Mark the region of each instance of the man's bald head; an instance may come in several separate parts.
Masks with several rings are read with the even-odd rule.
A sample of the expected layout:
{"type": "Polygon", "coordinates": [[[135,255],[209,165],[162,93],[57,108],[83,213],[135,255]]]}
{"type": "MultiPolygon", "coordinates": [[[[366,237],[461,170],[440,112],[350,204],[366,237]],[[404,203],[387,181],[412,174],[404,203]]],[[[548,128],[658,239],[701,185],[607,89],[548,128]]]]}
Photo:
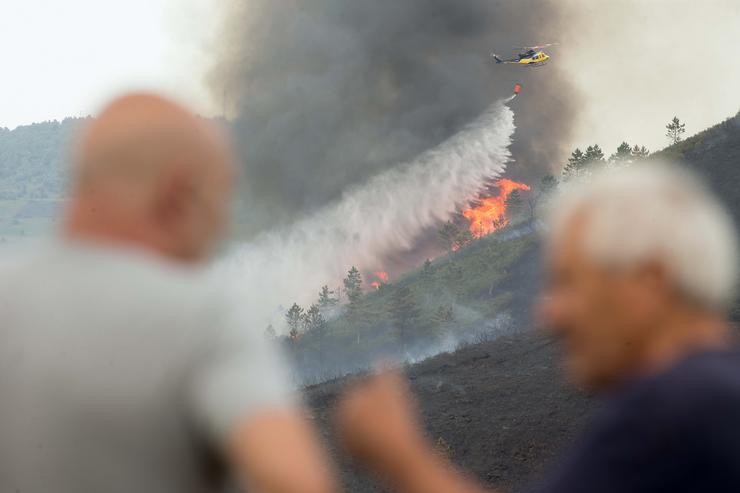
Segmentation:
{"type": "Polygon", "coordinates": [[[73,167],[73,197],[66,224],[66,235],[110,242],[127,243],[153,250],[170,257],[182,260],[199,260],[207,255],[224,226],[230,197],[230,183],[232,178],[231,159],[225,140],[216,128],[176,103],[154,94],[130,94],[113,101],[83,129],[75,149],[73,167]]]}

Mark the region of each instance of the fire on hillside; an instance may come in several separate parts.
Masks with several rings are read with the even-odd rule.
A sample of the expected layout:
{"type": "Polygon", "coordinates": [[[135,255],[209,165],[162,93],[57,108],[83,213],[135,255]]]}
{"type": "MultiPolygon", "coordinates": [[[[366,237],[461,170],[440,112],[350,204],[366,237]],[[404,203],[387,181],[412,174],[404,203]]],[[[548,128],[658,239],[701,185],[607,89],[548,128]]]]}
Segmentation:
{"type": "Polygon", "coordinates": [[[508,219],[506,215],[507,204],[507,200],[515,190],[526,191],[531,191],[528,185],[508,179],[501,179],[496,181],[494,185],[499,191],[497,195],[480,199],[478,204],[463,211],[462,213],[469,223],[469,229],[473,236],[477,238],[487,235],[499,229],[508,224],[508,219]]]}

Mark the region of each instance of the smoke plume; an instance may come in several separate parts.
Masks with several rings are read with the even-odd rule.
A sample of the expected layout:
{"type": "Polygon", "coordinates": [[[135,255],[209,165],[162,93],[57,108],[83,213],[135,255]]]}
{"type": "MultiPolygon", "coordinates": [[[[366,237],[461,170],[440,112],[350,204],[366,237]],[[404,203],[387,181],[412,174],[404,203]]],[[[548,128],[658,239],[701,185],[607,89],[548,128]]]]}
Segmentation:
{"type": "Polygon", "coordinates": [[[227,7],[217,46],[221,49],[209,82],[215,98],[223,102],[225,112],[234,122],[245,172],[241,231],[246,238],[305,216],[339,198],[349,186],[360,184],[444,141],[484,111],[494,101],[510,93],[515,81],[524,84],[524,93],[517,103],[517,140],[512,150],[517,163],[512,176],[522,179],[559,164],[562,144],[570,134],[574,97],[556,63],[539,69],[494,65],[489,56],[492,50],[508,56],[517,53],[517,46],[557,41],[561,20],[555,0],[349,0],[232,0],[227,7]]]}
{"type": "Polygon", "coordinates": [[[285,311],[278,308],[296,302],[303,304],[314,302],[319,288],[323,284],[341,279],[349,266],[355,265],[364,270],[378,270],[387,252],[411,248],[418,237],[429,226],[448,219],[460,205],[481,191],[487,178],[502,173],[510,156],[508,148],[514,131],[513,112],[501,102],[494,104],[477,119],[440,145],[421,154],[412,161],[382,172],[362,185],[347,191],[340,200],[289,227],[275,229],[252,242],[238,247],[221,264],[217,274],[221,276],[231,276],[237,288],[243,290],[242,299],[249,301],[251,326],[257,329],[266,327],[269,322],[281,327],[285,311]]]}

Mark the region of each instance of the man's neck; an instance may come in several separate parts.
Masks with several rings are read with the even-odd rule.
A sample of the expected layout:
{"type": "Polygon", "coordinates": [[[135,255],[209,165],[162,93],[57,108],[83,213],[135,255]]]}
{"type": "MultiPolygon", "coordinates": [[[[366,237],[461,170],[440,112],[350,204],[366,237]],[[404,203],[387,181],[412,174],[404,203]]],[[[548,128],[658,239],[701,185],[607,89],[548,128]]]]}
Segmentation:
{"type": "Polygon", "coordinates": [[[701,310],[688,309],[683,311],[673,311],[655,327],[651,328],[655,334],[644,347],[641,353],[639,368],[639,373],[654,373],[671,367],[690,354],[702,351],[724,349],[730,347],[731,341],[729,329],[726,321],[719,315],[701,310]]]}
{"type": "Polygon", "coordinates": [[[72,208],[65,219],[61,231],[62,237],[71,240],[103,246],[129,248],[141,251],[146,251],[165,258],[173,258],[174,256],[166,244],[162,235],[154,234],[152,228],[145,227],[141,221],[124,220],[119,217],[114,217],[104,214],[92,214],[82,207],[78,206],[72,208]],[[104,221],[101,216],[106,217],[104,221]]]}

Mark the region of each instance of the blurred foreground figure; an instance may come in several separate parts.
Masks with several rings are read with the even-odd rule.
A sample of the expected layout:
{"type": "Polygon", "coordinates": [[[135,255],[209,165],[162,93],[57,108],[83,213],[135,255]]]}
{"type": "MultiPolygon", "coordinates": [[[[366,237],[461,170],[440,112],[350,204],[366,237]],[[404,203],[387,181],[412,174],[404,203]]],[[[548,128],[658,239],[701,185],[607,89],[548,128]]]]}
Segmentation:
{"type": "Polygon", "coordinates": [[[315,436],[292,397],[282,364],[263,338],[244,325],[237,308],[250,300],[229,299],[222,289],[212,289],[203,267],[227,223],[233,169],[226,143],[215,129],[176,104],[153,95],[135,94],[116,100],[86,127],[77,144],[72,195],[60,238],[40,251],[30,252],[0,269],[0,491],[24,493],[161,492],[177,493],[219,491],[227,471],[257,491],[269,493],[332,492],[333,485],[315,436]]]}
{"type": "MultiPolygon", "coordinates": [[[[644,165],[626,170],[605,173],[572,187],[554,204],[546,255],[546,292],[540,309],[546,323],[564,343],[566,368],[574,382],[604,394],[605,404],[574,449],[546,483],[532,491],[559,493],[723,492],[740,491],[740,358],[723,315],[735,292],[737,254],[735,233],[729,218],[708,192],[694,178],[681,171],[657,165],[644,165]]],[[[380,375],[348,394],[338,408],[338,424],[348,450],[388,479],[397,490],[406,493],[477,492],[483,488],[459,474],[435,454],[420,429],[405,383],[397,374],[380,375]]]]}

